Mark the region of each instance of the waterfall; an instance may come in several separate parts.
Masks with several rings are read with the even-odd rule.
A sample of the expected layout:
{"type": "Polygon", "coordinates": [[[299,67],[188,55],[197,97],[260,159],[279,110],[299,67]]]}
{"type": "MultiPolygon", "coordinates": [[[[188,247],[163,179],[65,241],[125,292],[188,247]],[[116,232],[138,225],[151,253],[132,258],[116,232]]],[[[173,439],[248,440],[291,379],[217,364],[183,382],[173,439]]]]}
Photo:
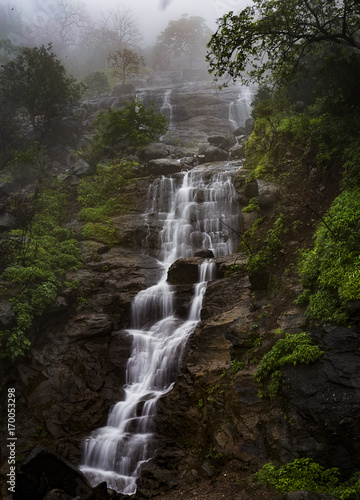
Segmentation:
{"type": "Polygon", "coordinates": [[[179,174],[174,178],[159,177],[149,188],[148,209],[144,216],[145,222],[156,214],[163,223],[159,236],[160,246],[159,262],[163,269],[162,276],[157,284],[139,292],[132,302],[131,327],[128,331],[132,338],[132,351],[127,366],[124,400],[114,405],[110,412],[106,426],[95,431],[83,444],[81,469],[94,485],[107,480],[108,487],[131,496],[136,490],[136,485],[142,464],[151,458],[154,433],[154,419],[157,401],[173,387],[181,367],[187,339],[194,330],[200,318],[203,299],[208,281],[214,280],[216,267],[214,259],[205,259],[199,267],[199,280],[195,287],[186,322],[181,320],[175,314],[175,287],[167,283],[167,273],[170,266],[177,258],[193,256],[198,247],[211,250],[216,257],[234,252],[237,244],[229,228],[238,228],[239,212],[236,192],[233,184],[234,170],[229,163],[223,169],[212,173],[201,167],[179,174]]]}
{"type": "Polygon", "coordinates": [[[170,102],[171,98],[172,89],[167,89],[164,95],[163,102],[163,103],[160,109],[160,111],[167,119],[169,123],[169,129],[170,129],[174,128],[174,124],[173,107],[170,102]]]}
{"type": "Polygon", "coordinates": [[[239,127],[245,126],[245,122],[250,116],[250,112],[252,99],[254,91],[247,87],[242,87],[236,99],[230,102],[229,107],[229,121],[233,130],[235,130],[239,127]]]}

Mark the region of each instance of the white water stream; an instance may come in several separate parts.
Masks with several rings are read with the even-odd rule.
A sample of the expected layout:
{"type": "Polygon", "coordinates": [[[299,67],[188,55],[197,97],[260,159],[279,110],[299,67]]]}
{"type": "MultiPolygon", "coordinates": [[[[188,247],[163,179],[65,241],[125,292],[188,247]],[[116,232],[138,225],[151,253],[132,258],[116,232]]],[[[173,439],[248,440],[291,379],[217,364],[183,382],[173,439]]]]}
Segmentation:
{"type": "Polygon", "coordinates": [[[251,103],[254,95],[254,90],[250,87],[242,87],[238,95],[237,99],[231,102],[229,106],[229,117],[228,117],[231,127],[233,131],[239,127],[244,127],[247,119],[250,118],[251,103]]]}
{"type": "Polygon", "coordinates": [[[159,178],[150,186],[148,211],[145,215],[145,222],[156,213],[163,224],[160,234],[160,252],[159,263],[163,269],[161,278],[157,284],[139,293],[132,303],[132,326],[128,331],[133,340],[131,356],[127,365],[125,398],[111,409],[106,426],[95,431],[83,444],[82,470],[94,485],[106,480],[109,488],[130,495],[136,491],[136,484],[142,464],[151,458],[154,428],[154,418],[157,400],[172,388],[180,370],[187,338],[194,330],[200,318],[202,303],[208,281],[215,279],[215,259],[206,259],[199,267],[199,281],[195,286],[187,320],[183,321],[175,316],[175,288],[166,282],[169,267],[177,259],[194,255],[195,250],[200,248],[212,250],[215,257],[226,255],[235,251],[237,242],[229,233],[229,227],[238,228],[239,208],[233,183],[234,169],[225,164],[223,170],[212,174],[200,167],[187,173],[178,174],[177,178],[159,178]]]}

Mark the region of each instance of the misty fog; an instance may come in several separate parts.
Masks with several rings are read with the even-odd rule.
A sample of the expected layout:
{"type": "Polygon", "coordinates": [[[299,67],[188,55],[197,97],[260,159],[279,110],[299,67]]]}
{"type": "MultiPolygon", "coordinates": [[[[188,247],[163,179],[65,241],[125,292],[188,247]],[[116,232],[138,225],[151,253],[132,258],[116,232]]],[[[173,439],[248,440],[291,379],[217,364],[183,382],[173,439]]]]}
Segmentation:
{"type": "MultiPolygon", "coordinates": [[[[124,60],[124,49],[129,51],[134,63],[130,68],[141,77],[149,77],[153,71],[181,69],[189,67],[206,69],[205,55],[206,45],[216,28],[216,20],[230,10],[239,11],[248,3],[244,0],[174,0],[93,0],[84,1],[76,0],[0,0],[0,64],[4,64],[15,57],[20,47],[37,47],[51,43],[54,51],[69,73],[81,81],[98,72],[106,75],[112,87],[119,80],[120,68],[127,64],[124,60]]],[[[131,73],[127,67],[128,74],[123,68],[123,82],[126,75],[131,73]]]]}

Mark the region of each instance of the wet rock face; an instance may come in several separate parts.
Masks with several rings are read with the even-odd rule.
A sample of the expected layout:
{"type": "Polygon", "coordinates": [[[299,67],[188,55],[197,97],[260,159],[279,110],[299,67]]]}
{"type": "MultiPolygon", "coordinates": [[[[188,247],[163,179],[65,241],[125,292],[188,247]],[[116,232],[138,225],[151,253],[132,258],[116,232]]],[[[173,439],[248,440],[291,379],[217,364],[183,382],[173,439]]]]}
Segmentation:
{"type": "Polygon", "coordinates": [[[36,443],[45,443],[74,464],[80,464],[81,441],[95,429],[105,424],[111,406],[122,399],[127,365],[131,350],[131,337],[122,328],[130,326],[130,310],[132,299],[140,290],[149,286],[159,270],[156,261],[122,248],[107,249],[101,244],[91,249],[98,256],[98,262],[90,261],[80,270],[68,276],[69,280],[78,279],[81,285],[75,290],[65,290],[63,294],[41,319],[41,323],[32,338],[32,348],[25,358],[20,358],[16,366],[7,371],[4,365],[2,374],[3,398],[8,387],[15,387],[17,396],[17,432],[20,437],[16,452],[25,456],[36,443]]]}
{"type": "MultiPolygon", "coordinates": [[[[183,368],[175,388],[159,402],[156,420],[159,438],[158,452],[149,469],[145,466],[144,477],[140,479],[140,488],[174,487],[179,483],[196,481],[207,473],[220,460],[238,459],[259,468],[266,462],[285,463],[300,457],[311,457],[326,467],[338,467],[345,476],[350,477],[360,466],[360,429],[358,421],[360,410],[360,376],[359,365],[360,339],[357,332],[344,328],[326,328],[313,331],[313,338],[325,352],[324,357],[314,364],[289,367],[284,370],[280,392],[275,399],[258,398],[259,386],[253,378],[256,366],[247,365],[236,373],[230,369],[233,360],[237,361],[254,349],[249,333],[253,326],[251,287],[247,276],[235,275],[228,279],[219,279],[209,283],[203,304],[202,319],[189,341],[183,368]]],[[[301,311],[290,309],[285,330],[300,332],[301,311]]],[[[277,339],[267,332],[267,336],[256,352],[259,359],[277,339]]]]}
{"type": "Polygon", "coordinates": [[[173,263],[170,267],[168,271],[168,280],[171,284],[175,285],[180,284],[194,284],[198,282],[199,278],[199,266],[204,260],[200,257],[192,257],[186,258],[179,259],[173,263]]]}
{"type": "Polygon", "coordinates": [[[106,487],[104,484],[97,488],[93,488],[83,474],[56,454],[44,448],[38,448],[33,450],[27,459],[23,463],[16,476],[16,487],[13,496],[13,500],[42,500],[45,498],[49,500],[54,499],[69,498],[69,496],[91,500],[104,500],[108,497],[106,487]]]}
{"type": "Polygon", "coordinates": [[[359,424],[360,404],[360,338],[358,332],[345,328],[334,327],[316,330],[312,336],[325,353],[321,361],[308,367],[290,368],[286,370],[284,378],[283,393],[289,405],[289,412],[296,423],[292,432],[294,452],[303,453],[307,452],[311,456],[316,456],[330,467],[337,466],[346,476],[353,473],[360,468],[360,428],[359,424]],[[301,434],[296,433],[301,428],[301,434]]]}

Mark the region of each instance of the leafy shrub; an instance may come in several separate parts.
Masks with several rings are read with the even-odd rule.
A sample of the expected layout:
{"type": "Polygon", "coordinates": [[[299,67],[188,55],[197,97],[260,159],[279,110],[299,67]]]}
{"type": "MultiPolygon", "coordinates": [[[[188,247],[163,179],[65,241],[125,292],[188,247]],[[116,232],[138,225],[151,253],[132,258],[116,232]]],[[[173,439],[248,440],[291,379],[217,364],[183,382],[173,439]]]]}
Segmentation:
{"type": "Polygon", "coordinates": [[[336,468],[326,469],[308,457],[307,458],[296,459],[292,462],[279,467],[269,463],[264,465],[260,471],[255,474],[255,479],[260,483],[274,488],[279,492],[283,493],[302,490],[321,493],[330,493],[339,483],[339,470],[336,468]]]}
{"type": "Polygon", "coordinates": [[[107,75],[103,72],[99,71],[95,71],[87,76],[83,81],[87,88],[87,93],[93,96],[99,97],[103,93],[110,92],[110,87],[107,75]]]}
{"type": "Polygon", "coordinates": [[[290,334],[286,333],[284,338],[278,340],[269,352],[264,355],[259,366],[254,375],[254,379],[258,382],[263,382],[270,376],[270,381],[266,391],[259,392],[260,397],[265,395],[274,396],[277,392],[279,388],[282,368],[287,365],[309,364],[317,360],[323,353],[318,346],[314,345],[312,339],[305,331],[299,334],[290,334]]]}
{"type": "Polygon", "coordinates": [[[299,269],[305,292],[296,300],[300,304],[308,304],[306,313],[309,318],[327,322],[343,323],[348,319],[347,304],[360,299],[360,287],[359,283],[360,269],[360,188],[346,190],[335,199],[326,216],[316,231],[314,247],[305,251],[302,255],[299,265],[299,269]]]}
{"type": "Polygon", "coordinates": [[[255,479],[260,483],[273,488],[280,493],[284,493],[296,491],[307,491],[331,495],[342,500],[354,500],[360,498],[360,473],[356,473],[349,481],[340,483],[339,479],[340,473],[337,467],[327,469],[323,467],[310,458],[295,459],[293,462],[278,467],[270,463],[264,465],[261,470],[254,475],[255,479]]]}
{"type": "Polygon", "coordinates": [[[231,361],[231,370],[234,375],[244,368],[245,364],[243,361],[240,361],[236,359],[235,359],[231,361]]]}
{"type": "Polygon", "coordinates": [[[138,99],[135,99],[124,106],[124,108],[119,110],[110,109],[105,113],[100,111],[94,123],[97,130],[92,142],[90,153],[90,158],[94,160],[99,159],[105,148],[121,148],[128,145],[137,148],[143,147],[153,141],[155,141],[162,135],[166,133],[167,127],[166,118],[160,113],[155,112],[153,106],[148,110],[138,99]]]}
{"type": "Polygon", "coordinates": [[[249,212],[253,212],[255,211],[260,212],[260,208],[258,202],[259,201],[258,197],[254,197],[252,198],[251,198],[247,206],[245,206],[242,210],[242,212],[246,213],[249,212]]]}
{"type": "Polygon", "coordinates": [[[111,220],[106,222],[89,222],[84,225],[81,232],[82,237],[87,240],[92,240],[100,242],[105,244],[112,245],[116,244],[119,240],[119,237],[117,235],[116,230],[111,220]]]}
{"type": "Polygon", "coordinates": [[[129,174],[132,164],[123,160],[119,162],[106,165],[98,165],[96,171],[95,175],[82,178],[78,185],[78,200],[84,207],[80,212],[79,216],[81,220],[93,222],[97,222],[104,217],[112,215],[120,211],[128,200],[124,197],[123,190],[131,182],[127,177],[129,174]]]}
{"type": "Polygon", "coordinates": [[[287,218],[286,214],[280,214],[273,226],[267,233],[265,241],[262,244],[262,248],[256,251],[250,256],[248,264],[248,270],[254,271],[265,267],[276,260],[279,251],[283,245],[283,236],[288,232],[289,228],[286,224],[287,218]]]}
{"type": "Polygon", "coordinates": [[[27,226],[20,230],[14,230],[10,232],[11,261],[3,273],[1,278],[5,284],[5,295],[12,304],[16,319],[16,325],[11,329],[6,330],[0,333],[0,357],[8,357],[13,359],[22,354],[29,348],[30,342],[26,335],[35,318],[41,315],[45,308],[54,302],[61,286],[61,278],[67,270],[77,270],[81,264],[81,254],[78,243],[69,229],[60,226],[66,218],[66,208],[69,201],[60,184],[55,179],[44,179],[43,188],[38,198],[34,198],[32,207],[30,211],[35,213],[27,226]]]}
{"type": "Polygon", "coordinates": [[[128,210],[132,207],[132,201],[128,193],[126,195],[124,190],[132,181],[127,176],[131,168],[132,164],[128,162],[123,161],[106,165],[97,165],[96,175],[81,179],[78,186],[78,200],[83,206],[79,213],[79,219],[86,223],[82,229],[82,237],[85,239],[90,239],[112,245],[119,240],[113,223],[110,218],[113,215],[121,213],[128,210]]]}

